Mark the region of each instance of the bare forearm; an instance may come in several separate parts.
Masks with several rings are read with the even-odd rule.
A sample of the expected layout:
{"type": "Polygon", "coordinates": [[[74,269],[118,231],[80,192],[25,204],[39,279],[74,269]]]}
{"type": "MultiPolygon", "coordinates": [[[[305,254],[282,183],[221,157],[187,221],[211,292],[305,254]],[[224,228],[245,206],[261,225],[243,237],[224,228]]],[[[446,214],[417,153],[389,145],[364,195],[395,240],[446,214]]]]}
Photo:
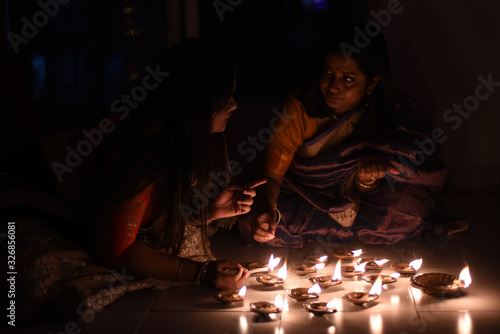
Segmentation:
{"type": "Polygon", "coordinates": [[[141,243],[137,243],[137,244],[133,251],[127,260],[125,266],[127,272],[137,276],[148,277],[152,277],[165,280],[190,281],[195,281],[200,264],[200,263],[186,259],[182,259],[176,256],[161,253],[141,243]],[[179,263],[180,265],[180,272],[179,269],[179,263]]]}
{"type": "Polygon", "coordinates": [[[263,187],[261,195],[261,200],[265,201],[274,206],[279,196],[280,189],[281,183],[283,179],[283,176],[269,172],[265,172],[265,176],[267,179],[267,183],[263,187]]]}

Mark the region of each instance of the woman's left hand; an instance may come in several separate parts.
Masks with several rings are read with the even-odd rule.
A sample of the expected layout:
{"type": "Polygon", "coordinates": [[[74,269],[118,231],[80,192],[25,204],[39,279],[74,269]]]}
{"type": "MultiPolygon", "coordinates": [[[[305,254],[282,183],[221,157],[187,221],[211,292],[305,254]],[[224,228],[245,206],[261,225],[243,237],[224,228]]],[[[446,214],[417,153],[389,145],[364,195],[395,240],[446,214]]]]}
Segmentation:
{"type": "Polygon", "coordinates": [[[371,156],[360,159],[358,163],[358,169],[357,176],[359,181],[365,185],[370,185],[375,183],[376,181],[385,177],[386,173],[389,173],[394,175],[398,175],[400,174],[399,170],[388,162],[385,158],[377,156],[371,156]]]}
{"type": "Polygon", "coordinates": [[[221,192],[209,205],[209,219],[217,219],[230,217],[245,214],[249,212],[253,203],[253,198],[256,194],[256,190],[252,189],[268,181],[265,179],[261,179],[241,186],[237,185],[229,185],[224,189],[221,192]]]}

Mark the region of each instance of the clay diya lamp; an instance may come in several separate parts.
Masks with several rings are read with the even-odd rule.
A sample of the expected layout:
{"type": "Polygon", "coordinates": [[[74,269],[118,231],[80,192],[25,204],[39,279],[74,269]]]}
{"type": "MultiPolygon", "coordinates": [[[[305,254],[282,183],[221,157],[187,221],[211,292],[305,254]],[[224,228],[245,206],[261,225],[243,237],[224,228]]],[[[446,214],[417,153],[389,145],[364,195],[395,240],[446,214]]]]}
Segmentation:
{"type": "Polygon", "coordinates": [[[368,262],[364,262],[364,263],[354,266],[342,266],[342,277],[346,277],[351,278],[353,277],[362,275],[365,271],[365,267],[367,263],[368,262]]]}
{"type": "Polygon", "coordinates": [[[442,273],[425,273],[416,275],[409,279],[412,286],[421,290],[428,295],[436,297],[445,296],[455,292],[460,289],[465,289],[470,285],[471,279],[468,267],[465,267],[460,274],[458,278],[454,275],[442,273]]]}
{"type": "Polygon", "coordinates": [[[311,273],[316,273],[316,269],[315,266],[313,266],[306,264],[297,264],[299,265],[294,265],[289,268],[291,272],[292,272],[300,276],[302,276],[311,273]]]}
{"type": "Polygon", "coordinates": [[[282,312],[283,304],[283,299],[279,294],[277,297],[276,295],[274,302],[266,301],[261,301],[255,302],[250,304],[250,309],[251,311],[265,315],[268,315],[274,313],[280,313],[282,312]]]}
{"type": "Polygon", "coordinates": [[[358,257],[362,254],[363,250],[361,249],[355,250],[340,249],[333,251],[332,255],[340,259],[346,260],[350,260],[354,259],[358,257]]]}
{"type": "Polygon", "coordinates": [[[263,285],[272,286],[276,284],[282,284],[284,283],[287,276],[287,273],[286,264],[278,271],[277,275],[271,274],[261,274],[256,277],[256,280],[263,285]]]}
{"type": "Polygon", "coordinates": [[[361,264],[366,262],[366,270],[381,270],[383,265],[384,264],[390,260],[386,259],[366,258],[362,258],[358,260],[358,264],[361,264]]]}
{"type": "Polygon", "coordinates": [[[310,299],[314,299],[319,298],[319,294],[321,293],[321,289],[319,285],[315,284],[314,286],[308,289],[309,288],[299,288],[289,289],[288,292],[288,296],[299,301],[304,301],[310,299]]]}
{"type": "Polygon", "coordinates": [[[376,280],[379,276],[382,278],[382,284],[387,284],[396,282],[398,277],[400,276],[400,273],[396,272],[390,275],[379,275],[375,274],[371,275],[363,276],[363,280],[369,283],[374,284],[376,280]]]}
{"type": "Polygon", "coordinates": [[[325,314],[331,314],[336,312],[337,310],[334,304],[334,300],[327,303],[326,302],[322,302],[316,301],[318,302],[313,302],[305,303],[304,306],[306,310],[312,313],[316,316],[322,316],[325,314]]]}
{"type": "Polygon", "coordinates": [[[303,259],[306,263],[314,265],[324,263],[328,260],[328,256],[327,255],[319,256],[310,255],[303,258],[303,259]]]}
{"type": "Polygon", "coordinates": [[[318,284],[321,288],[325,289],[342,283],[341,264],[341,260],[339,260],[336,265],[334,272],[334,275],[320,275],[313,277],[309,278],[310,282],[313,284],[318,284]]]}
{"type": "Polygon", "coordinates": [[[343,295],[343,299],[344,299],[356,305],[361,305],[373,301],[377,299],[381,293],[382,289],[382,278],[378,277],[369,292],[351,292],[343,295]]]}
{"type": "Polygon", "coordinates": [[[222,303],[227,304],[240,301],[243,301],[245,295],[247,290],[246,286],[244,286],[238,291],[230,290],[226,290],[218,291],[214,296],[215,299],[222,302],[222,303]]]}
{"type": "Polygon", "coordinates": [[[416,273],[421,266],[423,261],[422,259],[418,259],[408,263],[392,263],[390,267],[391,267],[391,269],[403,275],[412,275],[416,274],[416,273]]]}

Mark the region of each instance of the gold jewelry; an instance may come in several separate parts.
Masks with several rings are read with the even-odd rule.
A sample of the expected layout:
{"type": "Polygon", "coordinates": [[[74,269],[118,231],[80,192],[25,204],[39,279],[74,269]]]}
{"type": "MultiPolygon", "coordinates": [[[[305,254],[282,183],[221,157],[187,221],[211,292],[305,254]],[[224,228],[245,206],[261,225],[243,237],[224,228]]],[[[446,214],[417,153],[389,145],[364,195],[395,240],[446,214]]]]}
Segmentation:
{"type": "Polygon", "coordinates": [[[370,184],[366,184],[362,182],[359,178],[360,177],[356,177],[357,181],[357,183],[361,188],[365,189],[369,189],[373,188],[378,184],[378,180],[376,180],[372,183],[370,184]]]}

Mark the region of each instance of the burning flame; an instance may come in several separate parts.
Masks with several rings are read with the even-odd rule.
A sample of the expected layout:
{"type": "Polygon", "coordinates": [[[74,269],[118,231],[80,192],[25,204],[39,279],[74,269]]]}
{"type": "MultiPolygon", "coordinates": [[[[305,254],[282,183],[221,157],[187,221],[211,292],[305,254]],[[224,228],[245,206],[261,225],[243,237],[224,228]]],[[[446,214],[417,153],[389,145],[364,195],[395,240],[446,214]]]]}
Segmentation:
{"type": "Polygon", "coordinates": [[[283,299],[281,295],[277,295],[274,300],[274,304],[278,309],[282,309],[283,305],[283,299]]]}
{"type": "Polygon", "coordinates": [[[330,309],[335,308],[335,300],[333,300],[329,302],[326,304],[327,309],[330,309]]]}
{"type": "Polygon", "coordinates": [[[238,295],[240,297],[242,297],[246,295],[247,290],[246,286],[244,286],[239,290],[238,295]]]}
{"type": "Polygon", "coordinates": [[[342,280],[341,267],[341,259],[339,259],[335,267],[334,274],[332,277],[332,281],[340,281],[342,280]]]}
{"type": "Polygon", "coordinates": [[[318,259],[320,262],[325,262],[327,260],[328,256],[326,255],[322,256],[318,259]]]}
{"type": "Polygon", "coordinates": [[[380,295],[382,291],[382,276],[379,275],[373,285],[369,292],[369,295],[380,295]]]}
{"type": "Polygon", "coordinates": [[[358,272],[365,272],[366,269],[365,268],[367,264],[367,262],[363,262],[362,264],[354,266],[354,270],[358,272]]]}
{"type": "Polygon", "coordinates": [[[321,292],[321,287],[317,283],[313,285],[308,291],[309,294],[316,293],[316,294],[320,294],[321,292]]]}
{"type": "Polygon", "coordinates": [[[277,257],[278,258],[274,258],[273,254],[271,254],[268,265],[269,269],[269,271],[273,271],[276,266],[280,263],[281,258],[277,257]]]}
{"type": "Polygon", "coordinates": [[[373,262],[379,266],[381,266],[390,260],[386,259],[382,259],[380,260],[376,260],[373,262]]]}
{"type": "Polygon", "coordinates": [[[324,269],[325,267],[325,263],[322,263],[314,265],[314,268],[318,270],[324,269]]]}
{"type": "Polygon", "coordinates": [[[471,279],[469,268],[467,265],[461,272],[459,276],[459,280],[463,282],[464,286],[464,288],[466,288],[470,285],[472,280],[471,279]]]}
{"type": "Polygon", "coordinates": [[[287,272],[286,263],[278,270],[277,277],[284,280],[287,278],[287,272]]]}
{"type": "Polygon", "coordinates": [[[415,260],[409,263],[409,267],[416,271],[420,269],[421,266],[423,261],[421,257],[420,259],[415,260]]]}
{"type": "Polygon", "coordinates": [[[363,250],[361,249],[357,249],[359,250],[353,250],[349,252],[355,257],[359,257],[362,254],[363,250]]]}
{"type": "Polygon", "coordinates": [[[395,279],[399,278],[401,274],[399,272],[395,272],[389,276],[394,279],[395,279]]]}

